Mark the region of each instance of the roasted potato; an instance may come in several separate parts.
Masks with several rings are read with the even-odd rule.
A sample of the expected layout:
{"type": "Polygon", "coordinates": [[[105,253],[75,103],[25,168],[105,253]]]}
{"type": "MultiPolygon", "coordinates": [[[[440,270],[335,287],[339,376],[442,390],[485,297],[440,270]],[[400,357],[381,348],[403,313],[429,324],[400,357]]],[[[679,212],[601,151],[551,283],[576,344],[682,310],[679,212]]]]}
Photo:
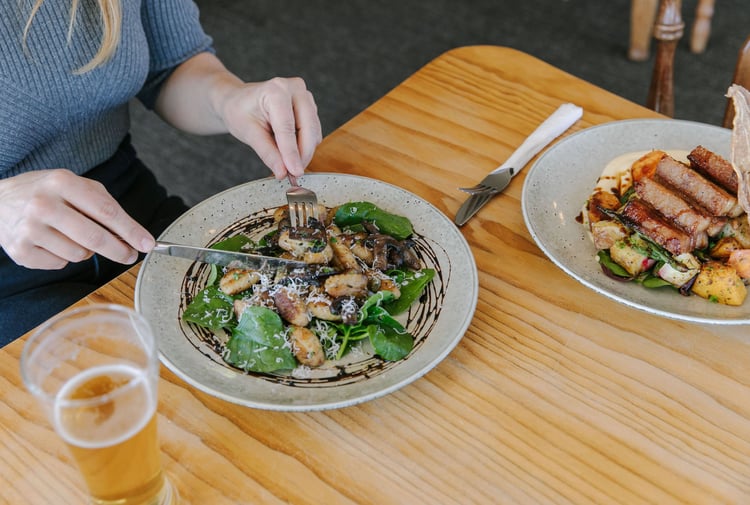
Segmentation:
{"type": "Polygon", "coordinates": [[[737,239],[733,237],[723,237],[709,250],[709,255],[713,258],[723,260],[728,259],[733,251],[743,248],[737,239]]]}
{"type": "Polygon", "coordinates": [[[691,291],[697,295],[702,297],[708,300],[727,305],[738,306],[743,303],[747,295],[747,291],[746,287],[734,268],[719,262],[710,261],[704,264],[693,285],[691,291]]]}

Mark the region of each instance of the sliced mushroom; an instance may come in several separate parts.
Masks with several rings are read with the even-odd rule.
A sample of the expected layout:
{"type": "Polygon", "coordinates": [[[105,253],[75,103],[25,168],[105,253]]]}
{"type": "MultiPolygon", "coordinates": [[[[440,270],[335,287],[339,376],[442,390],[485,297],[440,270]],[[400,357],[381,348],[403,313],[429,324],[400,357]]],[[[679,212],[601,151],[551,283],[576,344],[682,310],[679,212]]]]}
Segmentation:
{"type": "Polygon", "coordinates": [[[289,221],[289,207],[287,206],[277,207],[273,214],[274,222],[277,225],[283,221],[289,221]]]}
{"type": "Polygon", "coordinates": [[[388,266],[398,266],[391,264],[391,251],[396,250],[401,247],[400,242],[390,236],[381,234],[373,234],[371,238],[373,245],[373,253],[374,257],[372,267],[376,270],[384,271],[390,268],[388,266]]]}
{"type": "Polygon", "coordinates": [[[417,270],[421,268],[421,263],[413,249],[413,242],[409,240],[399,241],[387,235],[379,234],[375,234],[370,237],[373,247],[373,252],[374,258],[372,264],[372,268],[377,270],[384,271],[393,268],[398,268],[405,265],[412,269],[417,270]]]}
{"type": "Polygon", "coordinates": [[[403,246],[402,253],[403,263],[408,267],[413,270],[420,270],[423,266],[421,261],[417,255],[414,248],[414,241],[406,239],[408,240],[403,241],[403,246]]]}
{"type": "Polygon", "coordinates": [[[332,310],[341,315],[343,322],[348,325],[352,325],[357,324],[359,317],[360,309],[355,298],[350,296],[344,296],[334,299],[332,306],[332,310]]]}

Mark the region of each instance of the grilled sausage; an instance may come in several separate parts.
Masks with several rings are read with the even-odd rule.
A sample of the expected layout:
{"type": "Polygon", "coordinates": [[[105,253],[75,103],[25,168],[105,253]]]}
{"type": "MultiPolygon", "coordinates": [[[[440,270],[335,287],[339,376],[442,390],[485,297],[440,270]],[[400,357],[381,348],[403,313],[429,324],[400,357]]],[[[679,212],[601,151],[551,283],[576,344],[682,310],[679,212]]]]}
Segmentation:
{"type": "Polygon", "coordinates": [[[657,165],[655,176],[668,184],[690,199],[702,206],[711,214],[715,216],[723,216],[736,217],[744,212],[736,198],[712,182],[704,178],[697,172],[668,156],[663,156],[657,165]]]}
{"type": "Polygon", "coordinates": [[[718,155],[699,145],[687,156],[692,168],[715,182],[732,195],[737,195],[738,191],[738,180],[736,172],[730,162],[718,155]]]}
{"type": "Polygon", "coordinates": [[[638,199],[631,199],[621,210],[621,216],[631,227],[637,230],[675,255],[691,252],[695,249],[692,237],[662,217],[653,207],[638,199]]]}

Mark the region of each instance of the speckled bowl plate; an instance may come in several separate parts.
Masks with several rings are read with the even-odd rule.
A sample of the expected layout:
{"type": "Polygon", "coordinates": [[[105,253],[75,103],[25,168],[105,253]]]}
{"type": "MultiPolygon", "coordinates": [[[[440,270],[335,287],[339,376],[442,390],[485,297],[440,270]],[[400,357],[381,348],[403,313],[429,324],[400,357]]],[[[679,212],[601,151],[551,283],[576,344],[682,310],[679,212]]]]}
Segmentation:
{"type": "Polygon", "coordinates": [[[699,323],[718,324],[750,324],[750,300],[738,308],[709,302],[697,296],[685,297],[670,289],[648,289],[634,283],[619,282],[604,276],[595,258],[596,251],[584,227],[576,220],[605,165],[618,155],[654,149],[669,150],[691,150],[699,144],[727,158],[730,152],[731,131],[720,127],[688,121],[660,119],[644,119],[612,122],[582,130],[562,140],[545,152],[529,170],[522,191],[522,205],[525,222],[532,236],[544,253],[564,271],[594,291],[631,307],[669,318],[699,323]]]}
{"type": "MultiPolygon", "coordinates": [[[[191,298],[205,286],[208,266],[181,259],[151,254],[146,257],[139,273],[135,291],[135,307],[148,319],[158,337],[161,361],[185,381],[205,392],[228,401],[256,408],[289,411],[321,410],[349,406],[388,394],[416,380],[438,364],[459,343],[473,316],[478,296],[478,276],[471,250],[462,235],[449,219],[432,205],[409,192],[384,182],[358,176],[335,174],[309,174],[299,179],[301,184],[317,193],[320,204],[333,206],[352,201],[370,201],[386,210],[408,217],[414,226],[416,250],[426,266],[437,272],[421,300],[399,319],[415,337],[415,348],[405,359],[395,362],[387,362],[374,355],[368,345],[318,369],[300,369],[273,374],[244,373],[224,363],[215,344],[217,337],[206,330],[182,321],[181,314],[191,298]]],[[[211,245],[225,237],[241,232],[261,236],[270,228],[269,217],[275,208],[285,204],[287,183],[268,178],[237,186],[203,201],[175,221],[161,236],[163,240],[201,246],[211,245]]]]}

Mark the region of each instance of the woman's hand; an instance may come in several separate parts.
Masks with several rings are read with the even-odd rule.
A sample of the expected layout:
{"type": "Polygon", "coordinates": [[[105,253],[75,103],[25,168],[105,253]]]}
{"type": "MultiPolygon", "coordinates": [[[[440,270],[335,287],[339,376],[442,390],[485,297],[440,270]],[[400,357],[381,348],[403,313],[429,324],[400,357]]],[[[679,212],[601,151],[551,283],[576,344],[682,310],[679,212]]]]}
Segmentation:
{"type": "Polygon", "coordinates": [[[264,163],[270,168],[277,178],[282,179],[289,173],[295,176],[301,176],[312,158],[316,147],[321,141],[321,128],[314,99],[301,78],[275,78],[265,82],[244,84],[227,93],[222,104],[221,113],[224,123],[231,134],[254,149],[264,163]]]}
{"type": "Polygon", "coordinates": [[[172,125],[184,131],[197,134],[229,133],[254,149],[261,159],[272,171],[280,180],[290,174],[297,176],[302,175],[322,137],[322,131],[314,98],[301,78],[278,78],[256,83],[245,83],[226,69],[212,53],[201,53],[181,64],[170,76],[162,87],[155,107],[160,116],[172,125]]]}
{"type": "Polygon", "coordinates": [[[0,180],[0,245],[12,260],[25,267],[40,269],[59,269],[71,262],[77,262],[87,259],[95,253],[124,264],[136,262],[138,251],[147,252],[155,245],[151,234],[130,217],[100,183],[74,174],[64,168],[30,172],[0,180]]]}

